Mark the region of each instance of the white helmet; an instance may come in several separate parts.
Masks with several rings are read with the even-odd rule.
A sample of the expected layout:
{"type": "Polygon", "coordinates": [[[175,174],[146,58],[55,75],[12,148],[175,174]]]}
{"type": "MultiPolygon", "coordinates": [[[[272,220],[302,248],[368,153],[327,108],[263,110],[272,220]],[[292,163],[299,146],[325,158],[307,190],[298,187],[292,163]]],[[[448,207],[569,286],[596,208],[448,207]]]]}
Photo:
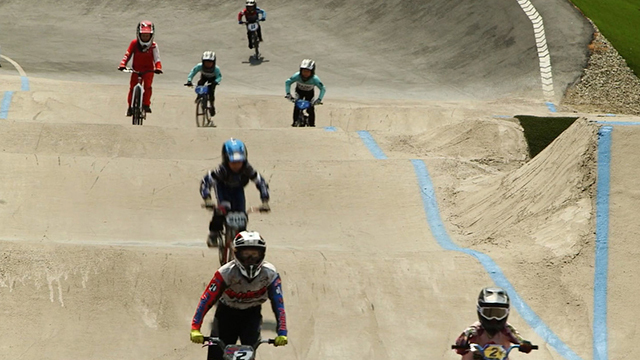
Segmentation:
{"type": "MultiPolygon", "coordinates": [[[[304,59],[301,63],[300,67],[300,71],[302,71],[304,69],[310,70],[311,72],[311,76],[309,77],[313,77],[315,74],[316,65],[314,60],[309,59],[304,59]]],[[[304,81],[308,80],[308,78],[303,78],[304,81]]]]}
{"type": "Polygon", "coordinates": [[[214,51],[205,51],[202,56],[202,61],[216,61],[216,55],[214,51]]]}
{"type": "Polygon", "coordinates": [[[211,51],[205,51],[202,56],[201,61],[202,67],[201,71],[205,73],[214,73],[216,64],[216,56],[215,52],[211,51]],[[205,61],[212,61],[214,65],[209,68],[205,67],[204,64],[205,61]]]}
{"type": "Polygon", "coordinates": [[[266,243],[259,233],[254,231],[242,231],[235,236],[233,243],[234,255],[235,257],[234,262],[242,274],[244,276],[250,280],[254,279],[259,273],[263,265],[266,251],[266,243]],[[248,250],[253,249],[258,250],[258,255],[249,255],[244,253],[244,250],[248,250]]]}
{"type": "Polygon", "coordinates": [[[248,7],[257,7],[256,0],[246,0],[245,6],[248,7]]]}

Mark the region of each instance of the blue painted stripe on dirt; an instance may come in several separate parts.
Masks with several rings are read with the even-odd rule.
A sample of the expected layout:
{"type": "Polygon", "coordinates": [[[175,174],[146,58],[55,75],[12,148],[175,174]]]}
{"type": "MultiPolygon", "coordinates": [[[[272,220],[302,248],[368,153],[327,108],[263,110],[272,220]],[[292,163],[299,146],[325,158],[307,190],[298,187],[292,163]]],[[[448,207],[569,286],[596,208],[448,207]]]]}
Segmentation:
{"type": "Polygon", "coordinates": [[[5,119],[7,118],[10,105],[13,94],[13,91],[5,91],[2,101],[0,104],[0,119],[5,119]]]}
{"type": "Polygon", "coordinates": [[[387,157],[368,131],[361,130],[363,131],[357,131],[357,132],[364,143],[370,151],[375,158],[380,159],[387,159],[387,157]]]}
{"type": "Polygon", "coordinates": [[[29,91],[30,87],[28,77],[24,76],[21,76],[21,82],[22,88],[21,86],[22,91],[29,91]]]}
{"type": "Polygon", "coordinates": [[[599,124],[607,125],[626,126],[635,126],[640,125],[640,122],[632,122],[614,121],[595,121],[599,124]]]}
{"type": "Polygon", "coordinates": [[[557,111],[555,105],[551,102],[547,102],[545,103],[548,108],[550,112],[555,112],[557,111]]]}
{"type": "Polygon", "coordinates": [[[611,135],[613,128],[609,126],[603,126],[599,131],[597,169],[596,219],[595,269],[594,286],[593,344],[593,360],[608,360],[607,310],[608,252],[609,214],[611,145],[611,135]]]}
{"type": "Polygon", "coordinates": [[[439,245],[444,249],[462,252],[472,256],[479,260],[494,282],[497,285],[507,290],[511,297],[513,305],[524,319],[544,341],[556,349],[557,352],[566,359],[571,360],[583,360],[563,342],[559,338],[537,315],[525,302],[519,295],[498,266],[490,257],[483,253],[473,250],[457,246],[450,238],[441,219],[433,185],[430,178],[427,168],[424,162],[420,160],[411,160],[417,176],[427,220],[434,236],[439,245]]]}
{"type": "Polygon", "coordinates": [[[337,130],[337,128],[333,126],[328,126],[323,128],[325,129],[323,130],[331,132],[336,132],[337,130]]]}

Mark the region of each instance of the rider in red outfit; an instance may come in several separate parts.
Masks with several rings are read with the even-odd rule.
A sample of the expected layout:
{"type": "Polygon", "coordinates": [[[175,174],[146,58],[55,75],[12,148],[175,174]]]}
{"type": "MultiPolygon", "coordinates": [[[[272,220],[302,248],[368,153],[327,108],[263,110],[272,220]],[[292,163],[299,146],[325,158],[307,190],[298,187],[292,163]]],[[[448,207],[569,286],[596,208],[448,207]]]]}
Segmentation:
{"type": "MultiPolygon", "coordinates": [[[[119,66],[118,70],[124,70],[131,57],[133,57],[132,65],[132,69],[140,72],[147,71],[151,71],[142,75],[143,79],[144,92],[143,99],[143,107],[146,112],[151,113],[150,104],[154,74],[162,74],[162,66],[159,55],[159,50],[157,45],[153,40],[155,33],[154,24],[149,21],[142,21],[138,24],[136,33],[137,38],[132,40],[119,66]]],[[[128,96],[128,107],[127,116],[132,116],[133,110],[131,107],[133,87],[137,84],[139,75],[135,73],[131,73],[130,88],[128,96]]]]}

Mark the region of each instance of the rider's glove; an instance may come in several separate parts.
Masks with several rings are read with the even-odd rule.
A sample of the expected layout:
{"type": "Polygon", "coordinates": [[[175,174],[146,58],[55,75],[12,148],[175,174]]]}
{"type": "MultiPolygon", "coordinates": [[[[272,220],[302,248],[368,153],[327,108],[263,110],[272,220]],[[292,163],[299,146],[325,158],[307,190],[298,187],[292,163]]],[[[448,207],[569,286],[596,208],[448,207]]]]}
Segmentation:
{"type": "Polygon", "coordinates": [[[242,25],[244,23],[241,21],[237,21],[239,22],[237,23],[242,25]]]}
{"type": "Polygon", "coordinates": [[[190,338],[193,343],[197,343],[201,344],[204,343],[204,337],[200,330],[192,329],[190,334],[190,338]]]}
{"type": "Polygon", "coordinates": [[[282,336],[282,335],[276,337],[274,343],[275,346],[283,346],[287,344],[288,343],[287,336],[282,336]]]}
{"type": "Polygon", "coordinates": [[[157,69],[153,71],[155,72],[153,73],[157,74],[161,74],[164,72],[160,69],[157,69]]]}
{"type": "Polygon", "coordinates": [[[519,351],[525,353],[530,353],[532,350],[532,345],[529,341],[523,340],[519,347],[519,351]]]}
{"type": "Polygon", "coordinates": [[[184,84],[184,86],[191,87],[193,86],[193,83],[190,81],[188,81],[188,82],[184,84]]]}
{"type": "Polygon", "coordinates": [[[321,105],[322,103],[322,99],[316,99],[313,103],[313,105],[321,105]]]}
{"type": "Polygon", "coordinates": [[[286,99],[291,100],[293,99],[293,96],[289,93],[287,93],[285,97],[286,99]]]}
{"type": "Polygon", "coordinates": [[[117,68],[119,69],[117,70],[122,71],[126,69],[126,67],[122,66],[121,66],[117,68]]]}
{"type": "Polygon", "coordinates": [[[205,207],[210,208],[215,207],[215,205],[212,199],[210,198],[206,198],[205,200],[204,198],[205,206],[205,207]]]}
{"type": "Polygon", "coordinates": [[[264,21],[267,19],[261,18],[263,19],[259,19],[259,21],[264,21]]]}

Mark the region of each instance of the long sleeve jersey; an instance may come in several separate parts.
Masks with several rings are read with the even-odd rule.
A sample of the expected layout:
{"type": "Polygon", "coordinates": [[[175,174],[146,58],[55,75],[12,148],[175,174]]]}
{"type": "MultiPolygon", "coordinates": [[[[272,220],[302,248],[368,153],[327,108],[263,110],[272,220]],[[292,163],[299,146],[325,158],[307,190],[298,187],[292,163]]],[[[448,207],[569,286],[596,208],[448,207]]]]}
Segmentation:
{"type": "Polygon", "coordinates": [[[262,9],[258,7],[256,7],[256,11],[252,13],[248,12],[246,8],[239,12],[238,15],[238,21],[242,21],[242,17],[244,16],[246,20],[246,22],[251,23],[258,21],[261,19],[266,21],[266,12],[262,9]]]}
{"type": "Polygon", "coordinates": [[[154,42],[152,44],[146,51],[142,51],[138,43],[137,39],[133,39],[120,63],[120,67],[125,67],[131,58],[133,57],[132,68],[137,71],[145,71],[162,70],[162,66],[160,58],[158,45],[154,42]]]}
{"type": "Polygon", "coordinates": [[[320,89],[320,93],[317,100],[322,100],[326,91],[326,89],[324,85],[318,76],[314,75],[307,80],[308,81],[303,81],[300,72],[296,72],[293,76],[286,80],[285,85],[285,92],[289,95],[292,83],[296,83],[296,89],[303,91],[310,91],[314,90],[314,87],[318,87],[320,89]]]}
{"type": "Polygon", "coordinates": [[[203,71],[203,68],[202,63],[198,63],[200,64],[195,65],[190,72],[187,78],[187,81],[190,82],[192,81],[194,76],[199,72],[201,72],[203,77],[207,78],[208,79],[212,79],[218,84],[222,81],[222,77],[220,69],[217,65],[215,66],[214,71],[210,72],[203,71]]]}
{"type": "Polygon", "coordinates": [[[192,329],[200,330],[206,313],[219,301],[229,307],[242,310],[262,305],[269,298],[277,323],[276,329],[278,336],[287,336],[286,317],[280,277],[274,265],[264,262],[258,275],[250,282],[243,276],[233,260],[220,268],[214,275],[201,297],[192,321],[192,329]]]}
{"type": "MultiPolygon", "coordinates": [[[[491,336],[485,331],[480,322],[475,322],[466,329],[464,331],[456,340],[455,344],[463,346],[471,343],[475,343],[481,346],[489,344],[497,344],[507,348],[512,344],[520,344],[524,341],[517,330],[513,326],[508,323],[505,325],[504,329],[493,336],[491,336]]],[[[472,360],[473,356],[472,351],[457,349],[456,352],[462,356],[462,360],[472,360]]]]}
{"type": "Polygon", "coordinates": [[[268,184],[264,178],[247,162],[242,169],[238,173],[234,173],[224,164],[219,165],[217,168],[208,172],[201,181],[200,192],[203,199],[211,198],[211,187],[215,186],[218,182],[230,188],[245,187],[249,181],[253,181],[260,192],[260,196],[262,200],[269,200],[269,189],[268,184]]]}

